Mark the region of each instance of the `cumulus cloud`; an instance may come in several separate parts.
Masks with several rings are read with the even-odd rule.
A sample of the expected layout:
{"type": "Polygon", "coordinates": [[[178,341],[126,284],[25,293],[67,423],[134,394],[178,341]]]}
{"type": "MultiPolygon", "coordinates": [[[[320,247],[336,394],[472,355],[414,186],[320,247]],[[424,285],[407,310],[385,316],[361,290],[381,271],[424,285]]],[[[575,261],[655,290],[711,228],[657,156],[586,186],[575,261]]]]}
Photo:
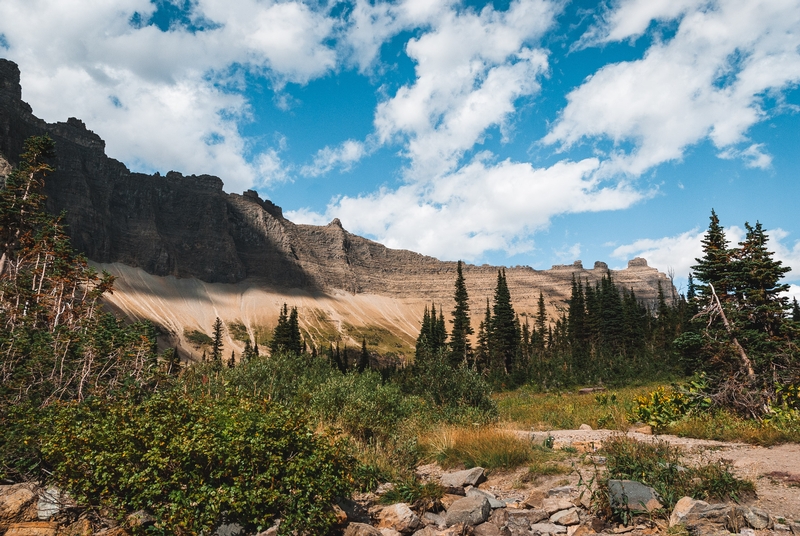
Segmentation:
{"type": "Polygon", "coordinates": [[[178,169],[186,173],[212,173],[222,177],[230,191],[285,178],[286,171],[275,168],[277,153],[275,147],[250,157],[250,148],[239,132],[238,124],[249,119],[249,105],[237,89],[234,65],[269,77],[277,87],[289,81],[303,83],[329,72],[336,64],[336,52],[327,42],[334,28],[334,21],[324,13],[313,10],[299,1],[281,2],[246,0],[232,4],[218,0],[198,0],[192,3],[189,17],[208,26],[198,32],[176,23],[165,32],[152,25],[135,25],[132,20],[149,20],[157,6],[148,0],[123,0],[111,3],[77,0],[72,2],[9,0],[0,3],[0,30],[8,47],[7,56],[20,64],[25,99],[31,103],[36,114],[50,121],[64,120],[69,116],[78,116],[107,141],[108,154],[142,170],[178,169]]]}
{"type": "Polygon", "coordinates": [[[619,148],[607,163],[607,172],[639,174],[663,162],[680,159],[687,147],[708,139],[727,157],[738,156],[754,167],[768,167],[770,160],[759,145],[748,143],[747,132],[753,125],[767,117],[762,101],[765,93],[782,90],[800,82],[800,1],[740,0],[702,0],[673,2],[645,0],[626,0],[618,3],[601,24],[590,32],[590,41],[603,43],[635,37],[643,33],[652,20],[680,19],[675,36],[665,40],[656,39],[642,59],[608,65],[600,69],[566,97],[569,102],[543,141],[567,148],[585,139],[609,139],[618,146],[633,141],[634,149],[628,153],[619,148]],[[748,148],[740,149],[739,144],[747,144],[748,148]]]}
{"type": "Polygon", "coordinates": [[[318,176],[326,173],[337,167],[344,171],[348,170],[357,162],[367,154],[367,151],[364,143],[356,140],[347,140],[337,147],[332,148],[327,146],[317,152],[311,165],[304,166],[301,170],[302,174],[308,176],[318,176]]]}
{"type": "Polygon", "coordinates": [[[433,181],[409,183],[393,190],[386,189],[364,196],[339,198],[329,206],[324,217],[308,211],[293,213],[301,222],[316,223],[339,217],[349,231],[370,234],[389,247],[409,249],[446,258],[476,259],[486,251],[499,250],[515,253],[531,250],[530,234],[536,230],[547,227],[551,218],[556,214],[622,209],[642,199],[642,194],[624,183],[606,184],[596,178],[599,160],[592,158],[575,162],[563,161],[547,168],[535,168],[530,164],[506,160],[496,164],[477,158],[470,163],[433,181]]]}
{"type": "Polygon", "coordinates": [[[379,104],[375,114],[376,135],[380,143],[399,142],[405,144],[405,155],[411,160],[410,179],[426,179],[452,170],[466,151],[482,141],[487,129],[496,126],[503,127],[515,109],[516,99],[536,93],[540,86],[536,78],[548,68],[546,52],[526,45],[552,26],[555,13],[555,4],[541,0],[518,0],[510,4],[508,11],[495,11],[489,5],[479,13],[469,10],[460,12],[447,11],[430,31],[410,40],[406,46],[407,55],[416,63],[414,83],[400,87],[394,96],[379,104]]]}

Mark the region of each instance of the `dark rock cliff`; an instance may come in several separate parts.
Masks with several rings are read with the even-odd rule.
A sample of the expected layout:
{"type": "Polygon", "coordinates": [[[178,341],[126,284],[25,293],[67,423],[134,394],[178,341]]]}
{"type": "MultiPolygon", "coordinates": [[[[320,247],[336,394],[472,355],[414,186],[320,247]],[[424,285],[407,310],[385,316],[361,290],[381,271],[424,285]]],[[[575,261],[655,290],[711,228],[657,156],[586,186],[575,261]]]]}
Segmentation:
{"type": "MultiPolygon", "coordinates": [[[[15,163],[27,136],[49,134],[56,143],[55,171],[45,182],[49,209],[54,213],[66,212],[66,221],[74,246],[92,260],[103,263],[120,262],[160,276],[195,277],[208,282],[234,283],[249,278],[277,288],[298,288],[312,292],[337,290],[398,296],[424,296],[430,299],[446,299],[451,296],[456,264],[404,250],[393,250],[345,231],[338,219],[325,226],[297,225],[285,219],[279,207],[250,190],[241,195],[224,193],[222,179],[208,175],[186,176],[171,171],[164,176],[133,173],[124,164],[105,155],[105,142],[75,117],[51,125],[34,116],[31,107],[22,100],[19,69],[15,63],[0,58],[0,177],[15,163]]],[[[568,294],[572,273],[594,282],[606,272],[604,262],[590,271],[577,264],[553,270],[538,271],[527,268],[508,269],[507,276],[516,298],[534,303],[540,289],[554,298],[568,294]]],[[[667,278],[645,264],[615,272],[618,281],[645,299],[655,299],[658,281],[667,278]]],[[[490,293],[497,279],[495,266],[467,266],[474,288],[490,293]]]]}

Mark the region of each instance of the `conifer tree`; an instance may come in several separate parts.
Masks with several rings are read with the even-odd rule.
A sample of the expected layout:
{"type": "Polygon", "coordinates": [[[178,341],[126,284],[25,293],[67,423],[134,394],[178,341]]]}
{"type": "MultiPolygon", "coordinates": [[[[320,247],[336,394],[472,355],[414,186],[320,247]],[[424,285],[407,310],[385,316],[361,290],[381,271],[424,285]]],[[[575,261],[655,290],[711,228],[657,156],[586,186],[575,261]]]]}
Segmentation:
{"type": "Polygon", "coordinates": [[[369,366],[369,353],[367,349],[366,339],[362,337],[362,344],[358,362],[357,367],[358,372],[361,373],[365,371],[369,366]]]}
{"type": "Polygon", "coordinates": [[[497,285],[495,290],[492,314],[490,336],[490,344],[493,356],[497,357],[499,367],[507,374],[513,369],[514,361],[518,349],[520,336],[517,322],[506,280],[505,272],[502,268],[498,273],[497,285]]]}
{"type": "Polygon", "coordinates": [[[491,349],[490,334],[492,323],[491,311],[488,298],[487,297],[484,319],[480,322],[477,338],[477,345],[474,357],[474,366],[479,370],[485,370],[491,368],[491,349]]]}
{"type": "Polygon", "coordinates": [[[701,242],[704,256],[694,260],[698,263],[692,267],[695,278],[702,284],[695,286],[704,303],[710,303],[712,292],[709,285],[713,285],[714,290],[721,301],[725,301],[727,297],[731,269],[730,264],[730,252],[723,228],[719,223],[719,218],[712,208],[709,227],[701,242]]]}
{"type": "Polygon", "coordinates": [[[222,336],[223,324],[219,317],[217,317],[213,326],[213,333],[212,352],[211,356],[212,362],[216,367],[220,367],[222,363],[222,351],[223,347],[222,336]]]}
{"type": "Polygon", "coordinates": [[[303,353],[303,343],[299,327],[297,307],[293,307],[290,312],[285,302],[279,313],[278,323],[273,331],[273,336],[270,345],[270,350],[273,354],[281,350],[293,353],[299,355],[303,353]]]}
{"type": "Polygon", "coordinates": [[[469,312],[468,295],[462,269],[462,263],[459,259],[457,266],[457,274],[454,294],[455,306],[452,312],[452,329],[450,335],[450,361],[454,366],[462,363],[466,364],[469,360],[472,349],[468,337],[473,334],[473,330],[470,324],[469,312]]]}
{"type": "Polygon", "coordinates": [[[233,350],[231,351],[231,355],[227,363],[228,368],[234,368],[236,363],[235,360],[235,354],[233,350]]]}
{"type": "Polygon", "coordinates": [[[797,323],[800,323],[800,303],[799,305],[796,297],[793,298],[792,307],[792,320],[797,323]]]}

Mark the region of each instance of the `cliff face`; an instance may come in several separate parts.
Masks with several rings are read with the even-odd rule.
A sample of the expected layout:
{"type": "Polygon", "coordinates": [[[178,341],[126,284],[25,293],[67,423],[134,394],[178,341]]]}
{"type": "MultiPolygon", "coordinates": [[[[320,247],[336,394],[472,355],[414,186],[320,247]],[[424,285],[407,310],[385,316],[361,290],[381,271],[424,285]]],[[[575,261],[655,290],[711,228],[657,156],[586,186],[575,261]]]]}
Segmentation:
{"type": "MultiPolygon", "coordinates": [[[[222,179],[208,175],[185,176],[173,171],[164,176],[133,173],[121,163],[105,155],[105,142],[76,118],[50,125],[34,116],[31,107],[22,101],[19,70],[13,62],[0,59],[0,179],[15,163],[27,136],[49,134],[56,144],[55,171],[46,181],[47,206],[54,214],[64,210],[73,245],[96,263],[120,263],[160,277],[196,278],[207,283],[235,283],[247,281],[248,287],[270,288],[281,293],[301,292],[310,296],[334,295],[343,291],[352,295],[375,295],[414,302],[413,315],[421,311],[422,303],[433,301],[450,308],[456,265],[405,250],[394,250],[347,232],[337,219],[326,226],[297,225],[285,219],[280,208],[251,190],[241,195],[224,193],[222,179]]],[[[533,313],[541,290],[553,314],[569,295],[572,276],[594,283],[608,271],[603,262],[587,270],[579,263],[539,271],[526,267],[507,268],[507,279],[517,311],[533,313]]],[[[672,287],[666,277],[636,258],[627,269],[612,273],[618,285],[634,289],[640,298],[655,301],[659,280],[668,294],[672,287]]],[[[486,298],[491,296],[496,282],[496,266],[466,266],[465,272],[474,314],[480,316],[486,298]]],[[[130,304],[122,309],[131,315],[145,316],[130,304]]],[[[411,313],[397,313],[407,325],[411,313]]]]}

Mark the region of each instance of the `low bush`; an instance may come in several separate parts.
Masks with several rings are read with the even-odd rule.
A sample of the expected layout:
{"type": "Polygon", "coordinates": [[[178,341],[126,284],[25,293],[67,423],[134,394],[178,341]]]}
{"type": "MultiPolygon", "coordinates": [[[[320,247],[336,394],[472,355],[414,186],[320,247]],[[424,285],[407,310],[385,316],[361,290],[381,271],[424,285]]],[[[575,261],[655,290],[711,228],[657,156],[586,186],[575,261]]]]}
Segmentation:
{"type": "Polygon", "coordinates": [[[353,462],[347,444],[312,432],[297,410],[252,397],[191,395],[177,389],[155,394],[140,402],[97,398],[84,403],[55,406],[48,412],[52,433],[40,438],[42,458],[51,467],[55,482],[69,490],[81,504],[107,508],[120,515],[140,509],[151,511],[158,520],[156,526],[164,534],[208,534],[220,521],[235,521],[249,528],[265,528],[280,516],[284,530],[323,534],[335,520],[331,508],[334,498],[346,495],[351,487],[353,462]]]}
{"type": "Polygon", "coordinates": [[[488,469],[512,469],[529,463],[538,458],[530,441],[520,437],[513,432],[489,426],[473,426],[471,427],[442,427],[428,434],[422,439],[423,445],[429,456],[445,467],[464,466],[468,468],[479,466],[488,469]]]}
{"type": "Polygon", "coordinates": [[[633,480],[651,487],[661,496],[662,502],[667,509],[672,509],[680,498],[686,496],[703,500],[738,500],[755,490],[752,482],[735,478],[728,463],[720,461],[697,466],[689,466],[683,462],[680,449],[664,441],[648,442],[640,442],[626,436],[621,435],[610,438],[603,445],[603,450],[607,458],[607,472],[600,478],[598,488],[599,508],[626,520],[628,512],[611,510],[608,492],[608,479],[633,480]]]}

